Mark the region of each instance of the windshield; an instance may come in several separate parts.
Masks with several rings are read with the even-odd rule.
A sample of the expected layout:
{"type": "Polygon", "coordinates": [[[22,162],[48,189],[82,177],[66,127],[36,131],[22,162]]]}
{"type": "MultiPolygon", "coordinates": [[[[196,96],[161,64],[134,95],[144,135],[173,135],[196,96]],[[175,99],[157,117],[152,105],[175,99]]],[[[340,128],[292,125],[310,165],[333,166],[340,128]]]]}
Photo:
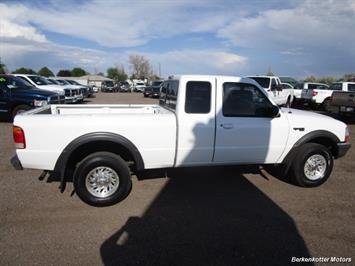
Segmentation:
{"type": "Polygon", "coordinates": [[[52,79],[47,79],[48,82],[52,84],[57,85],[59,84],[56,80],[52,79]]]}
{"type": "Polygon", "coordinates": [[[73,85],[82,85],[77,82],[73,80],[66,80],[67,82],[73,85]]]}
{"type": "Polygon", "coordinates": [[[57,82],[61,85],[70,85],[70,83],[65,80],[59,79],[57,79],[57,82]]]}
{"type": "Polygon", "coordinates": [[[27,76],[37,85],[50,85],[50,82],[48,81],[44,78],[39,76],[27,76]]]}
{"type": "Polygon", "coordinates": [[[256,81],[261,87],[265,88],[269,88],[270,84],[270,78],[264,77],[248,77],[256,81]]]}
{"type": "Polygon", "coordinates": [[[136,83],[136,85],[142,86],[146,85],[143,83],[136,83]]]}
{"type": "Polygon", "coordinates": [[[33,85],[26,81],[20,78],[16,77],[0,77],[0,82],[2,81],[6,82],[6,78],[7,80],[7,87],[10,89],[35,89],[35,87],[33,85]]]}
{"type": "Polygon", "coordinates": [[[114,85],[115,84],[111,81],[106,81],[105,84],[107,86],[113,87],[114,85]]]}
{"type": "Polygon", "coordinates": [[[160,86],[162,83],[162,81],[154,81],[152,84],[152,86],[160,86]]]}

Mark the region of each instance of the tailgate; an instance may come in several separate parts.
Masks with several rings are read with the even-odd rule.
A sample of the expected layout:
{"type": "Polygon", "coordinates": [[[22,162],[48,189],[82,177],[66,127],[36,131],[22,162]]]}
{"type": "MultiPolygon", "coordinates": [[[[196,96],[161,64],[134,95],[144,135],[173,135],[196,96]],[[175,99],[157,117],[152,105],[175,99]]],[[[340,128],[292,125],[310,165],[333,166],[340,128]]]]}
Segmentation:
{"type": "Polygon", "coordinates": [[[312,99],[313,95],[313,89],[303,89],[301,94],[301,98],[304,99],[312,99]]]}
{"type": "Polygon", "coordinates": [[[355,92],[342,92],[338,91],[340,92],[333,92],[332,99],[332,105],[337,106],[344,106],[355,107],[355,92]]]}

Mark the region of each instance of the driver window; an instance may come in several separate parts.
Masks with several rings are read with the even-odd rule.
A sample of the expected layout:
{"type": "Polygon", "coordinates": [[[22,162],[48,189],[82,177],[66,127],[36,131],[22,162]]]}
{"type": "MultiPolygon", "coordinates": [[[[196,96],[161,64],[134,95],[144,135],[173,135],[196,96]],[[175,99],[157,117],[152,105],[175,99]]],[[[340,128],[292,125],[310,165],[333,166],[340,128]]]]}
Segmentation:
{"type": "Polygon", "coordinates": [[[223,103],[222,112],[225,117],[269,117],[269,111],[272,106],[269,100],[255,85],[246,83],[240,83],[228,82],[223,84],[223,103]]]}

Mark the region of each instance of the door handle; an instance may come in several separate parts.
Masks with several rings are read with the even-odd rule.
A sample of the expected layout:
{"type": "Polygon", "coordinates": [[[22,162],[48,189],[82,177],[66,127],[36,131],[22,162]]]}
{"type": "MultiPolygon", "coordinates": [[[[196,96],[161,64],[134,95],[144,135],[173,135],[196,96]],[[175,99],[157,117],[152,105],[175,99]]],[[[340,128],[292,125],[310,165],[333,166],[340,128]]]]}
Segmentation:
{"type": "Polygon", "coordinates": [[[221,124],[220,126],[224,128],[225,129],[232,129],[233,128],[233,124],[221,124]]]}

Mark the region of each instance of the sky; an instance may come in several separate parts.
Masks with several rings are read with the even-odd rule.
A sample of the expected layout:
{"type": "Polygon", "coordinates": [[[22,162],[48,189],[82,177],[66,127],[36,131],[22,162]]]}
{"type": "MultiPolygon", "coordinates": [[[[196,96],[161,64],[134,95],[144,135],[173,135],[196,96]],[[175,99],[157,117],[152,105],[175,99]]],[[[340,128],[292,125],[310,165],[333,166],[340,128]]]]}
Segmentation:
{"type": "Polygon", "coordinates": [[[260,74],[265,74],[269,69],[277,75],[301,78],[312,75],[341,77],[344,73],[355,73],[355,0],[349,0],[255,0],[249,1],[231,0],[93,0],[89,1],[77,0],[31,0],[16,1],[0,0],[0,59],[10,71],[20,67],[28,67],[38,70],[45,65],[55,72],[61,69],[69,69],[80,66],[90,73],[105,72],[108,67],[124,65],[126,72],[130,73],[128,58],[130,54],[141,54],[149,59],[155,73],[159,75],[159,64],[161,67],[161,75],[165,77],[175,74],[214,74],[242,76],[260,74]]]}

